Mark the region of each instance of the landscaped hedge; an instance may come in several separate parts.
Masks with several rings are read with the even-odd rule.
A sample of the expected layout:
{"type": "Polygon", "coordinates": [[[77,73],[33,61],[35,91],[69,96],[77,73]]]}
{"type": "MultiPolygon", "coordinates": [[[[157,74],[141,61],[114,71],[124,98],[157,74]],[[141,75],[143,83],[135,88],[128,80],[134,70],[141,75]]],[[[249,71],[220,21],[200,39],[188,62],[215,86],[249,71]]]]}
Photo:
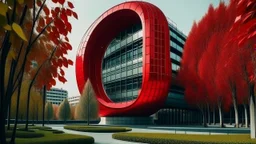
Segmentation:
{"type": "Polygon", "coordinates": [[[48,131],[53,133],[54,134],[60,134],[65,133],[63,131],[52,129],[42,129],[44,130],[40,129],[43,131],[48,131]]]}
{"type": "Polygon", "coordinates": [[[251,140],[249,135],[243,135],[245,134],[237,135],[192,135],[186,134],[188,135],[182,134],[177,134],[157,133],[136,133],[130,132],[132,133],[117,133],[112,135],[112,138],[120,140],[135,142],[149,143],[152,144],[183,144],[187,143],[192,144],[232,144],[236,143],[243,144],[247,144],[256,143],[256,140],[251,140]]]}
{"type": "MultiPolygon", "coordinates": [[[[56,132],[58,131],[50,130],[40,130],[36,129],[34,134],[38,134],[43,135],[43,137],[33,138],[25,138],[17,137],[16,140],[16,144],[73,144],[71,143],[78,144],[93,144],[94,142],[94,138],[89,136],[78,135],[66,134],[55,134],[52,132],[56,132]]],[[[22,132],[25,133],[30,133],[28,132],[22,132]]],[[[19,131],[17,134],[19,135],[19,131]]]]}
{"type": "MultiPolygon", "coordinates": [[[[31,132],[27,131],[29,132],[25,131],[16,131],[16,138],[35,138],[44,137],[44,134],[42,133],[31,132]]],[[[12,134],[12,131],[7,131],[6,133],[6,137],[9,138],[11,138],[12,134]]]]}
{"type": "Polygon", "coordinates": [[[133,129],[126,127],[117,127],[101,126],[86,126],[74,125],[70,125],[68,126],[64,126],[64,129],[79,131],[88,132],[96,132],[100,133],[115,132],[125,132],[130,131],[133,129]]]}
{"type": "MultiPolygon", "coordinates": [[[[29,125],[28,128],[31,129],[53,129],[51,127],[43,126],[45,127],[41,126],[35,126],[29,125]]],[[[17,130],[19,130],[23,131],[25,129],[25,125],[17,125],[17,130]]],[[[12,124],[10,127],[10,130],[12,130],[14,126],[12,124]]],[[[7,130],[7,126],[5,126],[6,128],[7,130]]]]}

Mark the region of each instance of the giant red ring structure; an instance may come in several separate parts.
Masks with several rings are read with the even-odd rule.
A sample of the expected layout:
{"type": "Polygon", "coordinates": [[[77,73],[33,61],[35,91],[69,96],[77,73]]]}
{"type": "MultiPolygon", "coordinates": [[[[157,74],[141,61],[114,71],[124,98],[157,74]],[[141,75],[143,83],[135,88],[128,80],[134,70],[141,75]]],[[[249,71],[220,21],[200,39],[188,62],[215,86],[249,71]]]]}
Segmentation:
{"type": "Polygon", "coordinates": [[[104,13],[93,23],[84,36],[80,44],[76,59],[76,75],[79,91],[82,92],[86,81],[89,78],[96,94],[100,108],[100,116],[149,116],[159,110],[164,103],[167,97],[170,84],[171,75],[170,64],[170,38],[168,24],[166,18],[160,9],[150,3],[138,1],[131,1],[122,3],[111,8],[104,13]],[[115,103],[110,100],[105,91],[102,82],[102,78],[101,74],[102,70],[102,62],[106,49],[113,38],[120,32],[133,25],[141,21],[142,25],[143,35],[143,77],[141,89],[136,100],[119,103],[115,103]]]}

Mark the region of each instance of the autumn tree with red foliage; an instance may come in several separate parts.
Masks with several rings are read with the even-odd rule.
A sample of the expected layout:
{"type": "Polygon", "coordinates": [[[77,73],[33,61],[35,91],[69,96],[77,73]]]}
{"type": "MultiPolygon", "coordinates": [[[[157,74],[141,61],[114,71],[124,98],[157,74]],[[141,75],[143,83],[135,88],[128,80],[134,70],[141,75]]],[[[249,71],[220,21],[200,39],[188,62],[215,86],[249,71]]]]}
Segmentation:
{"type": "MultiPolygon", "coordinates": [[[[7,108],[10,103],[13,94],[17,89],[18,93],[16,115],[16,120],[13,131],[12,137],[10,143],[15,143],[15,137],[17,122],[18,109],[20,100],[19,97],[21,90],[21,84],[25,74],[32,79],[31,88],[35,81],[35,86],[40,90],[44,84],[48,89],[56,84],[55,79],[57,79],[62,82],[66,82],[65,74],[62,68],[74,63],[66,58],[67,51],[72,49],[67,36],[71,31],[72,27],[69,21],[69,17],[73,17],[78,18],[77,14],[71,9],[75,8],[71,2],[64,0],[52,0],[54,6],[50,8],[46,5],[46,0],[41,0],[9,1],[0,1],[0,17],[1,21],[0,26],[0,34],[3,39],[0,40],[2,44],[0,51],[0,95],[1,99],[0,104],[1,105],[0,110],[1,117],[0,122],[0,144],[6,144],[5,127],[5,119],[7,108]],[[7,78],[5,72],[9,72],[7,78]]],[[[27,108],[29,111],[29,105],[30,97],[28,96],[27,100],[28,102],[27,108]]]]}
{"type": "MultiPolygon", "coordinates": [[[[222,2],[215,9],[210,5],[207,13],[198,23],[194,23],[185,45],[184,50],[181,69],[179,75],[179,79],[185,88],[185,96],[188,103],[195,105],[201,105],[205,108],[210,105],[212,109],[218,107],[220,118],[220,126],[223,127],[222,114],[222,109],[228,110],[232,100],[233,106],[235,110],[236,124],[238,128],[238,118],[237,105],[242,103],[242,96],[237,90],[237,85],[243,80],[237,78],[237,73],[234,72],[234,68],[240,70],[234,62],[233,63],[235,56],[226,45],[227,40],[233,35],[229,34],[229,31],[235,21],[236,7],[237,2],[233,1],[227,6],[222,2]]],[[[230,47],[235,49],[235,45],[230,47]]]]}
{"type": "Polygon", "coordinates": [[[189,104],[196,105],[202,112],[204,119],[204,126],[206,126],[206,118],[205,109],[210,106],[209,105],[210,103],[206,88],[205,81],[202,80],[200,76],[199,66],[202,56],[206,50],[208,43],[216,28],[213,24],[215,21],[215,17],[214,13],[215,11],[212,5],[210,5],[210,6],[207,13],[198,23],[194,23],[192,28],[189,34],[184,47],[183,57],[182,59],[181,66],[182,66],[178,77],[179,77],[180,81],[185,81],[183,82],[182,82],[185,88],[185,97],[189,104]]]}
{"type": "Polygon", "coordinates": [[[238,44],[241,49],[246,49],[241,52],[246,55],[244,57],[250,58],[250,59],[243,69],[243,77],[245,80],[248,87],[249,85],[249,91],[248,89],[249,94],[250,108],[250,122],[251,134],[251,138],[256,138],[256,112],[255,110],[256,108],[254,92],[255,86],[255,79],[256,73],[255,69],[256,59],[255,49],[256,45],[256,1],[254,0],[238,0],[237,8],[236,19],[232,28],[230,32],[232,33],[236,33],[236,35],[235,35],[229,39],[230,44],[231,43],[238,43],[238,44]]]}

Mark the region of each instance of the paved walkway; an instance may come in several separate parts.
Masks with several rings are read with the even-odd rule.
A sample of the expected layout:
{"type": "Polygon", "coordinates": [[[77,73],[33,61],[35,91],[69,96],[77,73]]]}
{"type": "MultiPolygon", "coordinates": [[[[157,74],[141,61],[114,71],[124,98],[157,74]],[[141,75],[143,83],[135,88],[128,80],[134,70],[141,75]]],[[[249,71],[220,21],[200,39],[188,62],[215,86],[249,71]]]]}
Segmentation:
{"type": "Polygon", "coordinates": [[[114,133],[96,133],[80,132],[71,130],[67,130],[63,128],[63,125],[47,125],[53,128],[54,129],[61,130],[65,132],[65,133],[72,134],[83,135],[92,136],[95,140],[95,144],[143,144],[141,143],[129,142],[117,140],[112,138],[112,134],[114,133]]]}
{"type": "MultiPolygon", "coordinates": [[[[161,133],[167,133],[186,134],[201,134],[208,135],[223,134],[227,135],[232,134],[241,134],[248,133],[250,132],[249,128],[219,128],[215,126],[212,126],[205,128],[201,126],[153,126],[128,126],[132,128],[132,132],[142,132],[161,133]]],[[[56,129],[64,131],[65,133],[81,135],[86,135],[94,137],[95,141],[95,144],[138,144],[140,143],[131,142],[127,142],[113,139],[112,136],[113,133],[96,133],[80,132],[71,130],[67,130],[62,127],[65,125],[47,125],[55,129],[56,129]]]]}

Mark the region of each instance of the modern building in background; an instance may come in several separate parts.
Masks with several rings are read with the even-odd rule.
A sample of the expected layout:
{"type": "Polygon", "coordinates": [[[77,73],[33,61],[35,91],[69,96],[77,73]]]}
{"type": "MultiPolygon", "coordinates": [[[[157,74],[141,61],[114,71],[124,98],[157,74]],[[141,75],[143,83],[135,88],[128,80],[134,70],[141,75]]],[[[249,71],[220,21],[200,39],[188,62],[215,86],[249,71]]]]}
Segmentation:
{"type": "Polygon", "coordinates": [[[80,96],[71,96],[73,97],[68,97],[69,104],[72,106],[74,106],[78,104],[80,99],[80,96]]]}
{"type": "Polygon", "coordinates": [[[131,121],[148,122],[145,117],[154,114],[155,118],[155,123],[162,124],[172,124],[199,123],[201,120],[199,112],[189,107],[184,99],[184,89],[176,84],[175,81],[180,65],[184,45],[187,37],[180,31],[174,23],[165,16],[159,8],[147,2],[137,1],[130,1],[115,6],[104,13],[93,23],[84,36],[78,50],[76,62],[76,74],[79,89],[81,93],[87,79],[89,78],[92,84],[98,99],[100,106],[100,115],[110,119],[112,124],[116,123],[122,123],[122,119],[127,122],[131,121]],[[116,117],[134,117],[128,119],[120,118],[116,117]],[[139,120],[134,118],[139,116],[144,116],[139,120]]]}
{"type": "Polygon", "coordinates": [[[60,105],[63,100],[68,97],[68,91],[66,90],[55,88],[51,88],[50,90],[46,92],[46,98],[47,102],[51,102],[51,103],[56,105],[60,105]]]}

